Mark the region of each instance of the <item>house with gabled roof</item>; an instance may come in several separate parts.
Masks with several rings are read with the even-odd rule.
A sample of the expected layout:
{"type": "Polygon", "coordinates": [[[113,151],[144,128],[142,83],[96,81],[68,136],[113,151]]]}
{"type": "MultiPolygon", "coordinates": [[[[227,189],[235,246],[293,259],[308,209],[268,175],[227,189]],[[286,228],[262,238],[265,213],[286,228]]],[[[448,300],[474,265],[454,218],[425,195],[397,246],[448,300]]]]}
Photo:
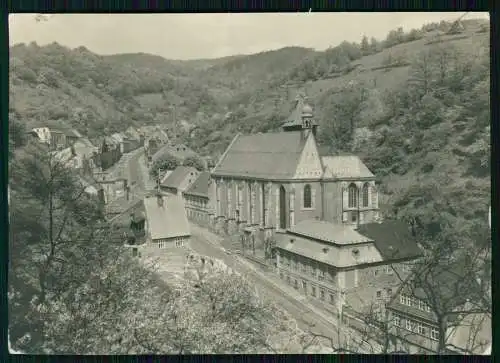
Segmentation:
{"type": "Polygon", "coordinates": [[[157,193],[154,195],[149,195],[144,198],[144,203],[146,218],[145,226],[147,243],[153,244],[159,248],[168,248],[189,247],[190,231],[189,224],[183,202],[181,196],[171,195],[157,193]]]}
{"type": "Polygon", "coordinates": [[[199,174],[199,171],[193,167],[179,166],[174,170],[170,173],[166,174],[164,178],[160,182],[160,187],[163,191],[182,196],[182,193],[195,181],[199,174]]]}
{"type": "Polygon", "coordinates": [[[213,218],[214,210],[211,203],[211,199],[209,193],[211,189],[210,186],[211,183],[210,172],[201,172],[196,179],[183,193],[188,219],[202,226],[208,226],[213,218]]]}

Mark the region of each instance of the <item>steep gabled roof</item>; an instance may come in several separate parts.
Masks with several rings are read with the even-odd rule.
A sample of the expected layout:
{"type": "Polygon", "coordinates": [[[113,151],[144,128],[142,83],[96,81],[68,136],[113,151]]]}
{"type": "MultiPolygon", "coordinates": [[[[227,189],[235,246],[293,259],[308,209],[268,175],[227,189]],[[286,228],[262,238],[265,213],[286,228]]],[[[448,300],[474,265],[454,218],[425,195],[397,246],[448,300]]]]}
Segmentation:
{"type": "Polygon", "coordinates": [[[184,194],[197,196],[209,198],[209,193],[210,173],[208,172],[201,172],[195,182],[191,184],[188,188],[184,193],[184,194]]]}
{"type": "Polygon", "coordinates": [[[267,133],[251,135],[238,135],[232,142],[219,162],[213,170],[212,174],[217,175],[250,177],[271,179],[290,178],[294,177],[301,154],[306,142],[306,138],[304,138],[301,131],[291,131],[287,132],[267,133]]]}
{"type": "Polygon", "coordinates": [[[159,197],[155,196],[149,196],[144,199],[144,204],[149,231],[150,235],[153,240],[158,239],[180,237],[190,235],[190,231],[189,224],[183,202],[181,197],[177,196],[166,196],[164,195],[159,197]],[[158,203],[158,198],[162,198],[163,202],[162,204],[158,203]]]}
{"type": "Polygon", "coordinates": [[[161,182],[161,186],[173,188],[179,188],[184,180],[192,173],[193,177],[197,174],[197,170],[193,167],[179,166],[174,171],[164,178],[161,182]]]}
{"type": "Polygon", "coordinates": [[[324,178],[338,178],[340,179],[345,178],[374,178],[374,174],[368,169],[358,156],[352,155],[347,155],[343,156],[322,156],[322,162],[325,169],[324,178]]]}

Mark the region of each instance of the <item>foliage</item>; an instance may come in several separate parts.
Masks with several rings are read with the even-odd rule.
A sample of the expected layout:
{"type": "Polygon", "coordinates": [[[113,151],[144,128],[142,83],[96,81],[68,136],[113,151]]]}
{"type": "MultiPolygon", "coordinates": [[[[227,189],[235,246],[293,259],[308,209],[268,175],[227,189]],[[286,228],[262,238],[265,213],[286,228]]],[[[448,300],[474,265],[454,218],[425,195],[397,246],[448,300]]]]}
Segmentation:
{"type": "Polygon", "coordinates": [[[126,354],[261,353],[287,352],[297,349],[297,338],[300,334],[295,322],[277,307],[258,296],[253,287],[239,275],[225,269],[213,269],[195,268],[180,285],[160,280],[155,266],[133,257],[122,246],[122,235],[100,218],[94,201],[83,192],[73,173],[55,160],[44,146],[31,144],[15,151],[10,183],[12,194],[9,271],[9,330],[14,348],[29,353],[60,354],[126,354]],[[284,343],[275,341],[277,336],[281,336],[284,343]]]}
{"type": "Polygon", "coordinates": [[[150,176],[154,179],[158,178],[158,170],[162,171],[166,171],[173,170],[179,166],[180,164],[180,160],[176,157],[172,155],[169,153],[165,153],[158,159],[153,162],[150,167],[150,176]]]}
{"type": "Polygon", "coordinates": [[[183,161],[183,165],[186,166],[190,166],[195,168],[199,171],[201,171],[205,170],[205,164],[203,160],[196,156],[189,156],[183,161]]]}

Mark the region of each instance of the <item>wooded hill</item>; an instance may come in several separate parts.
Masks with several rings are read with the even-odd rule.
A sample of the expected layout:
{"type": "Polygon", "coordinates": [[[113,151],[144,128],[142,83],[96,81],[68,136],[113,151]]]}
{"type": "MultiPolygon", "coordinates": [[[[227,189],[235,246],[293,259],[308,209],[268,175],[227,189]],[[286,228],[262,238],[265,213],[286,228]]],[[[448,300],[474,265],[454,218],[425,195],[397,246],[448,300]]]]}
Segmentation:
{"type": "Polygon", "coordinates": [[[486,21],[468,20],[455,24],[446,23],[430,24],[406,33],[401,29],[391,31],[384,40],[363,38],[359,44],[345,42],[322,52],[306,48],[292,47],[249,55],[210,60],[176,61],[148,54],[97,55],[82,47],[72,50],[56,44],[41,47],[35,44],[11,46],[11,79],[10,119],[12,135],[19,135],[22,127],[58,123],[70,124],[89,136],[123,130],[130,125],[167,123],[180,140],[202,154],[218,157],[236,133],[264,132],[277,129],[289,112],[297,90],[305,90],[320,124],[318,139],[325,152],[334,153],[352,152],[358,154],[381,180],[382,192],[381,204],[387,217],[397,216],[416,220],[432,236],[468,244],[487,238],[478,231],[487,230],[487,213],[490,200],[489,25],[486,21]]]}

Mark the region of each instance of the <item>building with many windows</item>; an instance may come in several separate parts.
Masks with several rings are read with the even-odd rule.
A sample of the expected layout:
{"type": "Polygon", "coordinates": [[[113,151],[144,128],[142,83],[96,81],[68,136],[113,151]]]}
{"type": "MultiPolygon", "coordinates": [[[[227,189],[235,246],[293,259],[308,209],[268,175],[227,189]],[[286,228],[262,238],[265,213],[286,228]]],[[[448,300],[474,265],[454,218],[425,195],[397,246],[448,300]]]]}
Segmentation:
{"type": "Polygon", "coordinates": [[[491,342],[491,318],[473,302],[480,292],[480,287],[475,280],[458,261],[452,267],[437,266],[433,268],[428,268],[405,281],[396,292],[387,306],[387,316],[391,324],[391,334],[397,338],[397,349],[402,349],[410,353],[432,353],[437,352],[441,340],[447,354],[483,354],[491,342]]]}
{"type": "Polygon", "coordinates": [[[366,224],[356,230],[349,225],[316,220],[304,220],[289,228],[285,234],[278,234],[276,243],[277,259],[277,268],[280,278],[304,294],[329,304],[340,314],[347,306],[355,313],[362,313],[367,307],[371,310],[384,309],[386,301],[393,295],[400,285],[400,277],[409,275],[410,269],[408,263],[421,255],[421,251],[415,243],[407,226],[400,221],[390,221],[366,224]]]}

